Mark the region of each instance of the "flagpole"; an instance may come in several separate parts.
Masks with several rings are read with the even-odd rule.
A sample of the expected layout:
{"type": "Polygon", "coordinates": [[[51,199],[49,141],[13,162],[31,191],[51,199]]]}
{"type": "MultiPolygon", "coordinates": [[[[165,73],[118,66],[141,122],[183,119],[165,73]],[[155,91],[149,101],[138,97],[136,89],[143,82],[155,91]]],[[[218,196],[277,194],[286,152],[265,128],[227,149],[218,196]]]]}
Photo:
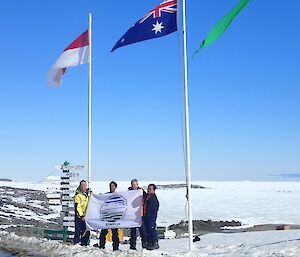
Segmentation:
{"type": "Polygon", "coordinates": [[[182,0],[182,16],[183,24],[182,22],[183,38],[183,45],[184,79],[184,89],[185,111],[185,139],[186,147],[185,152],[186,150],[185,157],[186,157],[185,162],[186,183],[187,189],[188,211],[188,223],[189,243],[189,251],[193,251],[193,227],[192,223],[191,190],[191,184],[190,161],[190,140],[189,117],[189,110],[188,87],[188,78],[187,67],[188,69],[187,60],[187,47],[186,24],[186,1],[182,0]]]}
{"type": "Polygon", "coordinates": [[[88,184],[91,189],[91,147],[92,119],[92,71],[92,15],[93,14],[89,13],[89,34],[88,32],[89,38],[89,60],[88,79],[88,184]]]}

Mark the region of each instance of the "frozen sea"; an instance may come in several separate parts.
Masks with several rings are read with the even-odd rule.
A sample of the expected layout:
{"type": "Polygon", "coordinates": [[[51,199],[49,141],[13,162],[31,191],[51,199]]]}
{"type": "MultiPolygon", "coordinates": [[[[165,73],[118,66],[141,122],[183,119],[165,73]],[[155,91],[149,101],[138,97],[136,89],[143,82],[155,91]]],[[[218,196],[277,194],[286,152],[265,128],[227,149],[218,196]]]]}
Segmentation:
{"type": "MultiPolygon", "coordinates": [[[[212,220],[236,220],[240,221],[245,225],[273,223],[296,224],[300,224],[300,182],[262,182],[240,181],[229,182],[219,181],[193,181],[192,184],[206,187],[208,189],[192,189],[192,207],[193,219],[212,220]]],[[[156,191],[160,204],[160,208],[158,218],[158,223],[168,225],[177,223],[186,218],[187,202],[185,197],[186,193],[185,188],[180,189],[158,190],[156,191]]],[[[44,183],[37,184],[29,182],[0,182],[0,186],[3,185],[16,187],[29,188],[44,190],[48,184],[44,183]]],[[[96,181],[92,183],[92,189],[94,193],[103,193],[108,191],[108,181],[96,181]]],[[[160,185],[184,183],[179,181],[141,181],[139,186],[146,186],[150,183],[154,183],[160,185]]],[[[126,191],[131,181],[117,181],[119,191],[126,191]]]]}
{"type": "MultiPolygon", "coordinates": [[[[208,189],[192,189],[192,207],[193,219],[212,220],[240,220],[244,225],[273,223],[277,223],[300,224],[300,182],[251,182],[247,181],[241,182],[217,182],[195,181],[191,184],[200,185],[208,189]]],[[[161,223],[165,223],[169,224],[176,223],[183,219],[186,219],[187,202],[185,197],[186,193],[186,189],[176,189],[172,190],[157,190],[157,195],[160,202],[160,208],[158,220],[161,223]]],[[[100,192],[103,187],[103,182],[94,182],[94,191],[100,192]]],[[[164,184],[179,183],[173,181],[165,182],[159,181],[155,184],[164,184]]],[[[126,189],[121,183],[122,190],[126,189]]],[[[147,185],[146,182],[141,185],[147,185]]]]}

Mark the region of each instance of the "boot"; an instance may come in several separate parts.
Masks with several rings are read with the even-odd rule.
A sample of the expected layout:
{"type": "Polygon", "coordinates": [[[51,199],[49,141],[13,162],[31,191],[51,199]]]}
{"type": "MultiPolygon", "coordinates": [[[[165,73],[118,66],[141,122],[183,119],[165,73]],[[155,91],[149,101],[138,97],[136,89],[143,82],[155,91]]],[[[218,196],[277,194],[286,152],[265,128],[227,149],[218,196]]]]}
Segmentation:
{"type": "Polygon", "coordinates": [[[130,244],[130,249],[133,250],[137,250],[136,245],[132,244],[130,244]]]}
{"type": "Polygon", "coordinates": [[[106,234],[101,231],[99,239],[99,248],[101,249],[105,249],[106,239],[106,234]]]}
{"type": "Polygon", "coordinates": [[[113,243],[113,251],[122,251],[120,250],[119,249],[119,245],[114,245],[113,243]]]}
{"type": "Polygon", "coordinates": [[[113,251],[119,251],[119,246],[117,245],[113,245],[113,251]]]}
{"type": "Polygon", "coordinates": [[[152,242],[148,242],[147,246],[146,247],[147,250],[154,250],[159,248],[158,242],[156,241],[152,242]]]}
{"type": "Polygon", "coordinates": [[[113,244],[112,242],[113,247],[113,251],[118,251],[119,249],[119,240],[118,233],[117,229],[113,229],[112,232],[112,238],[113,244]]]}
{"type": "Polygon", "coordinates": [[[147,246],[147,241],[143,240],[142,241],[142,248],[146,248],[147,246]]]}
{"type": "Polygon", "coordinates": [[[101,240],[100,238],[99,247],[101,249],[105,249],[105,242],[106,244],[105,240],[101,240]]]}

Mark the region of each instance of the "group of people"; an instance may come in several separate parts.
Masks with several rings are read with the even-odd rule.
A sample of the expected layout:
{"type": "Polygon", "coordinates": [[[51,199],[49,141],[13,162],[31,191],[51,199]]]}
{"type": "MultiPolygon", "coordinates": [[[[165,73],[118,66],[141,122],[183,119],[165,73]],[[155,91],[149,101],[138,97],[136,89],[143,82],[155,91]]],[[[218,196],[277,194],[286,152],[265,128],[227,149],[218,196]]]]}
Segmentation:
{"type": "MultiPolygon", "coordinates": [[[[131,180],[131,185],[128,190],[143,190],[143,205],[142,226],[135,228],[130,228],[130,249],[137,250],[136,246],[137,236],[137,229],[138,229],[141,237],[142,247],[150,250],[159,249],[156,227],[156,221],[159,208],[159,202],[155,193],[156,188],[156,184],[148,184],[147,193],[141,188],[139,187],[137,179],[131,180]]],[[[88,202],[91,192],[87,185],[86,180],[81,180],[74,197],[75,209],[75,227],[74,244],[81,243],[81,245],[85,246],[89,244],[90,232],[86,230],[85,218],[88,202]]],[[[113,250],[115,251],[119,250],[119,243],[118,228],[112,229],[112,240],[113,250]]],[[[108,229],[101,229],[99,241],[99,249],[105,249],[106,240],[106,236],[108,232],[108,229]]],[[[117,188],[117,184],[114,180],[109,183],[109,193],[115,193],[117,188]]]]}

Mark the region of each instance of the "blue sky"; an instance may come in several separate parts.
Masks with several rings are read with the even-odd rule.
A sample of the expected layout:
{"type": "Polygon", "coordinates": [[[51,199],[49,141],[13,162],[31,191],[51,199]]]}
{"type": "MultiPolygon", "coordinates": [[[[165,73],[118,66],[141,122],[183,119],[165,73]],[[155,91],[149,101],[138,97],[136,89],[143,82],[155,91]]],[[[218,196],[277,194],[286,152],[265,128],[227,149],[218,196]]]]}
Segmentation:
{"type": "MultiPolygon", "coordinates": [[[[88,27],[88,10],[93,12],[93,121],[92,165],[93,180],[129,180],[134,177],[144,180],[185,180],[182,144],[181,117],[183,106],[182,58],[179,53],[178,38],[181,33],[174,33],[164,37],[127,46],[110,53],[111,48],[130,26],[161,1],[156,0],[140,1],[135,0],[114,2],[95,0],[14,1],[1,2],[2,13],[0,17],[2,38],[0,43],[2,51],[1,72],[2,76],[0,100],[1,170],[0,177],[8,177],[17,180],[29,180],[38,181],[54,170],[54,166],[67,160],[72,164],[87,164],[87,75],[88,67],[84,65],[67,70],[61,89],[51,89],[47,88],[46,73],[63,50],[68,45],[88,27]]],[[[224,16],[238,1],[233,0],[187,1],[187,25],[188,45],[192,180],[269,180],[280,179],[282,174],[300,173],[300,105],[299,98],[300,20],[298,12],[300,4],[297,0],[252,1],[237,17],[223,36],[212,45],[201,51],[193,61],[191,57],[212,26],[224,16]]]]}

